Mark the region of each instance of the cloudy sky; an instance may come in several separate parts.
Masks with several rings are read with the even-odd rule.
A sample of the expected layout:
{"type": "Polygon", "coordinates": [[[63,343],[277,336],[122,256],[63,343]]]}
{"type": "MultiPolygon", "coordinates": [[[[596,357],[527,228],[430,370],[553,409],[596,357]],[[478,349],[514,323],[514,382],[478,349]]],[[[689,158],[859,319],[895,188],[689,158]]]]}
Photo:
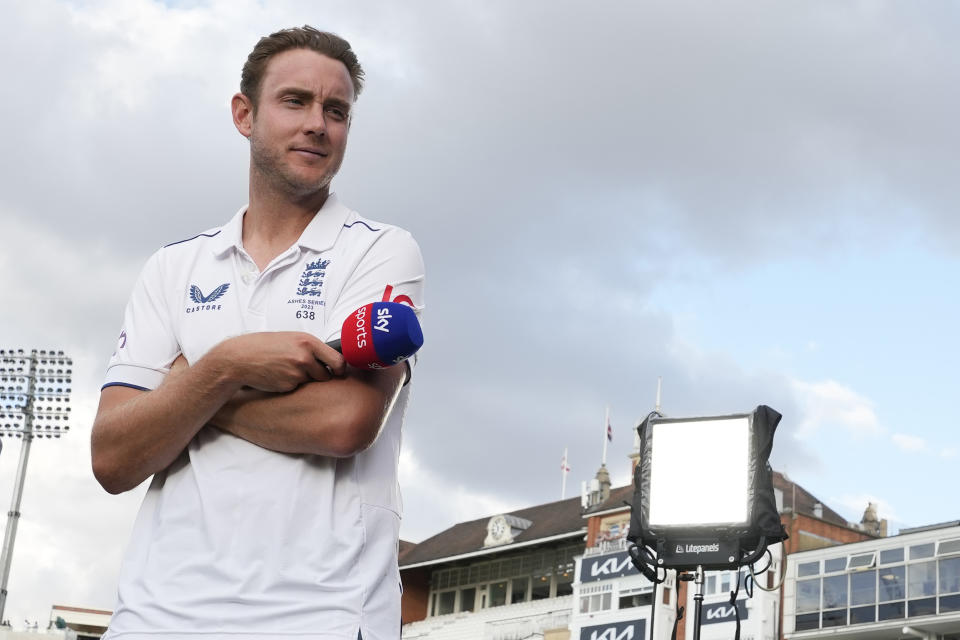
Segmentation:
{"type": "MultiPolygon", "coordinates": [[[[347,159],[334,189],[360,213],[408,228],[419,240],[428,268],[424,347],[406,426],[402,467],[405,538],[416,542],[455,523],[561,498],[560,455],[570,448],[569,498],[600,466],[604,408],[609,405],[614,433],[607,460],[616,485],[627,484],[633,427],[654,405],[657,377],[663,377],[663,411],[672,416],[723,414],[769,404],[783,414],[772,463],[853,522],[872,500],[894,529],[957,519],[955,413],[960,240],[958,168],[960,93],[960,9],[951,2],[699,2],[419,1],[408,3],[286,1],[14,0],[0,6],[0,118],[4,131],[0,175],[0,348],[60,348],[75,357],[74,428],[66,439],[33,446],[5,617],[46,622],[51,603],[111,609],[122,552],[144,487],[115,498],[100,490],[89,472],[89,432],[100,383],[130,289],[146,257],[160,246],[224,222],[246,201],[246,143],[232,127],[228,107],[243,60],[258,37],[281,27],[309,23],[347,36],[367,70],[368,82],[357,106],[347,159]]],[[[0,458],[0,500],[12,491],[18,443],[7,439],[0,458]]]]}

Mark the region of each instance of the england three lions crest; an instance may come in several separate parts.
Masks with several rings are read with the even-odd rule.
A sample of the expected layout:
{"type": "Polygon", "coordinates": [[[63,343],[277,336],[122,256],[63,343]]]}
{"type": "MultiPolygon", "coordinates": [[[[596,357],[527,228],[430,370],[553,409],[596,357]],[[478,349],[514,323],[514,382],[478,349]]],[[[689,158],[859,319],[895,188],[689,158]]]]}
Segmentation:
{"type": "Polygon", "coordinates": [[[322,288],[326,274],[325,270],[330,263],[330,259],[317,259],[316,261],[308,262],[300,278],[297,290],[297,295],[304,296],[320,297],[322,294],[322,288]]]}

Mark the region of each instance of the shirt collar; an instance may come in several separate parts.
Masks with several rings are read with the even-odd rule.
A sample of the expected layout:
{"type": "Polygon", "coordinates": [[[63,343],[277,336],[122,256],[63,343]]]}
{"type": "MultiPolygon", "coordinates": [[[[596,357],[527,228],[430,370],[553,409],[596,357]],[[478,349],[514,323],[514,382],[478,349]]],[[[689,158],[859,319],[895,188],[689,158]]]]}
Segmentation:
{"type": "MultiPolygon", "coordinates": [[[[330,193],[324,204],[304,230],[297,243],[301,247],[320,252],[331,248],[350,213],[349,209],[339,201],[335,193],[330,193]]],[[[247,208],[246,204],[224,225],[214,239],[211,248],[215,256],[220,257],[231,248],[242,249],[242,232],[243,218],[247,208]]]]}

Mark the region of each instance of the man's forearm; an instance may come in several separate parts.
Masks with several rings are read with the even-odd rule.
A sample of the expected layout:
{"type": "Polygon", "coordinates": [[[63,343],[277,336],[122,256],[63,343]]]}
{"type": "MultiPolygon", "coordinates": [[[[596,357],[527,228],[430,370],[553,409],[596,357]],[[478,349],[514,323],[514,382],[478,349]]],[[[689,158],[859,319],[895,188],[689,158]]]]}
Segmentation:
{"type": "Polygon", "coordinates": [[[369,447],[375,440],[398,394],[406,373],[406,366],[400,366],[378,371],[364,371],[352,369],[346,378],[304,384],[290,393],[268,393],[246,389],[239,391],[211,418],[211,423],[222,430],[274,451],[342,457],[349,457],[369,447]]]}
{"type": "Polygon", "coordinates": [[[212,359],[208,362],[173,373],[155,390],[146,392],[123,387],[109,387],[102,392],[100,408],[92,431],[91,442],[92,460],[94,473],[101,485],[111,493],[119,493],[131,489],[156,472],[166,468],[177,458],[197,432],[238,389],[240,385],[230,377],[221,363],[212,359]]]}
{"type": "Polygon", "coordinates": [[[144,392],[122,387],[103,389],[91,440],[94,472],[101,485],[112,493],[128,490],[173,462],[203,425],[245,385],[273,393],[280,393],[295,389],[309,380],[328,380],[333,375],[345,375],[346,367],[341,355],[310,334],[302,332],[258,332],[227,339],[215,346],[190,367],[182,356],[177,358],[167,379],[154,391],[144,392]]]}

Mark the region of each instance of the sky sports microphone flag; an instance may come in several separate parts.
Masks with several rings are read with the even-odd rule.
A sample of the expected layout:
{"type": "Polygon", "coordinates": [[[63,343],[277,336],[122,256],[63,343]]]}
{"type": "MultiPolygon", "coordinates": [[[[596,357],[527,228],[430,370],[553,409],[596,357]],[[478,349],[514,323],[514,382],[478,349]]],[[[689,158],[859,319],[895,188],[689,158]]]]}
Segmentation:
{"type": "MultiPolygon", "coordinates": [[[[347,363],[357,368],[379,369],[397,364],[405,360],[417,352],[423,343],[422,331],[414,310],[406,304],[391,302],[375,302],[361,307],[347,317],[342,326],[341,337],[339,348],[347,363]]],[[[338,348],[336,344],[330,343],[334,348],[338,348]]]]}

